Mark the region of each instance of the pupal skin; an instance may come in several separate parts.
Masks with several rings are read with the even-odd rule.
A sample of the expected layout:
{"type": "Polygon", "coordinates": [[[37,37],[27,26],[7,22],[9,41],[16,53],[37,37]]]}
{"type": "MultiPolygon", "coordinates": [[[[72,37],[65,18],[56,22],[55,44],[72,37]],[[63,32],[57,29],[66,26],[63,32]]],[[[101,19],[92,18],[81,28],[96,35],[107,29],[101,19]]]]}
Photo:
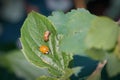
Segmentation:
{"type": "Polygon", "coordinates": [[[45,31],[44,36],[44,40],[45,42],[49,41],[50,31],[45,31]]]}

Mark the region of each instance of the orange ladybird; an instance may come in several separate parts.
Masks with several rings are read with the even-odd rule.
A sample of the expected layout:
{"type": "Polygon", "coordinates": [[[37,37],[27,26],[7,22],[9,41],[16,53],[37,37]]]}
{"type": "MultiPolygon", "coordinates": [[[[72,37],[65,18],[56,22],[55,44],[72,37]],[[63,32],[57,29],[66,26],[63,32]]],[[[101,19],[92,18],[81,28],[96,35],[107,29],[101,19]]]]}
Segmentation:
{"type": "Polygon", "coordinates": [[[45,31],[44,36],[44,41],[48,41],[49,39],[50,31],[45,31]]]}
{"type": "Polygon", "coordinates": [[[44,54],[48,54],[49,52],[49,48],[47,46],[43,45],[42,46],[41,45],[39,49],[40,51],[41,52],[44,54]]]}

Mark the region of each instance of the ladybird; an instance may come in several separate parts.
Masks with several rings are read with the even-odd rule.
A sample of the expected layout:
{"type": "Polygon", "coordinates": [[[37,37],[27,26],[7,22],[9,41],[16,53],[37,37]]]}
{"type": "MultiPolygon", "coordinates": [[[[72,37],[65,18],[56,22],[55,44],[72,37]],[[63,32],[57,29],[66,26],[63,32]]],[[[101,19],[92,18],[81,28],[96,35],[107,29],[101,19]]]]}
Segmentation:
{"type": "Polygon", "coordinates": [[[41,52],[44,54],[48,54],[49,52],[49,48],[47,46],[43,45],[42,46],[41,45],[39,49],[40,51],[41,52]]]}
{"type": "Polygon", "coordinates": [[[45,31],[44,36],[44,41],[48,41],[49,39],[50,31],[45,31]]]}

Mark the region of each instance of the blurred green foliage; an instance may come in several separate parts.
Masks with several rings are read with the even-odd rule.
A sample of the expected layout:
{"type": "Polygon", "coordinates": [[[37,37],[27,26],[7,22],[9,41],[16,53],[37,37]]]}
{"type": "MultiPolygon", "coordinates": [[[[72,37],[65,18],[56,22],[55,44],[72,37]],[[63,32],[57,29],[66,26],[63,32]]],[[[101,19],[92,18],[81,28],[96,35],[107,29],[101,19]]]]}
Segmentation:
{"type": "MultiPolygon", "coordinates": [[[[119,53],[118,39],[119,33],[118,24],[112,20],[106,17],[99,17],[92,14],[87,11],[88,10],[82,9],[78,9],[76,10],[72,10],[72,11],[65,14],[59,11],[53,12],[52,16],[46,17],[38,13],[33,11],[29,14],[24,23],[21,30],[21,37],[20,39],[22,43],[22,51],[24,54],[26,58],[30,63],[34,64],[34,66],[28,63],[25,59],[21,53],[22,52],[16,51],[12,52],[12,54],[3,56],[0,59],[0,64],[9,67],[10,70],[12,70],[19,76],[25,77],[28,80],[33,80],[35,79],[40,80],[44,79],[53,80],[70,80],[70,76],[73,74],[78,75],[79,72],[81,72],[81,69],[85,67],[81,66],[75,67],[72,68],[68,67],[70,61],[74,59],[73,56],[76,55],[88,57],[92,58],[92,59],[100,61],[107,60],[106,70],[110,78],[120,73],[120,68],[119,70],[120,65],[120,61],[118,56],[120,52],[119,53]],[[39,47],[41,46],[44,45],[48,46],[50,50],[48,54],[43,54],[40,50],[39,52],[39,47]],[[49,41],[45,42],[43,38],[45,31],[50,31],[49,41]]],[[[90,80],[98,78],[97,79],[99,80],[101,76],[101,72],[100,70],[97,74],[93,75],[93,76],[90,80]]]]}
{"type": "Polygon", "coordinates": [[[46,69],[42,69],[35,66],[31,64],[26,60],[24,56],[20,50],[15,50],[13,51],[7,53],[9,54],[4,54],[0,56],[0,65],[6,68],[11,72],[16,74],[17,76],[25,79],[26,80],[34,80],[38,77],[44,75],[49,75],[46,69]]]}

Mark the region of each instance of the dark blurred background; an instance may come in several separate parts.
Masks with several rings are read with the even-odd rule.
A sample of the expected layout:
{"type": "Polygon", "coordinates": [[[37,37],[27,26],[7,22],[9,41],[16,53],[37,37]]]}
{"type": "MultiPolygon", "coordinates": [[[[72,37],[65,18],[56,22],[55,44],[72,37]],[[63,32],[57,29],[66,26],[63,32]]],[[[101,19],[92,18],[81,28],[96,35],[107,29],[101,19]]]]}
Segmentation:
{"type": "MultiPolygon", "coordinates": [[[[92,14],[99,15],[103,15],[107,16],[116,21],[118,21],[120,17],[120,0],[0,0],[0,55],[5,54],[9,54],[10,51],[21,48],[19,39],[20,35],[20,29],[28,13],[33,10],[38,12],[46,16],[48,16],[50,15],[52,11],[59,10],[61,10],[65,12],[65,13],[70,11],[72,9],[81,8],[85,8],[89,10],[92,14]]],[[[10,72],[5,68],[0,65],[0,80],[24,80],[24,78],[17,77],[16,74],[10,72]]],[[[94,65],[93,66],[94,69],[96,65],[94,65]]],[[[96,64],[96,62],[93,62],[93,65],[94,63],[96,64]]],[[[113,80],[117,80],[119,79],[115,79],[113,80]]]]}

